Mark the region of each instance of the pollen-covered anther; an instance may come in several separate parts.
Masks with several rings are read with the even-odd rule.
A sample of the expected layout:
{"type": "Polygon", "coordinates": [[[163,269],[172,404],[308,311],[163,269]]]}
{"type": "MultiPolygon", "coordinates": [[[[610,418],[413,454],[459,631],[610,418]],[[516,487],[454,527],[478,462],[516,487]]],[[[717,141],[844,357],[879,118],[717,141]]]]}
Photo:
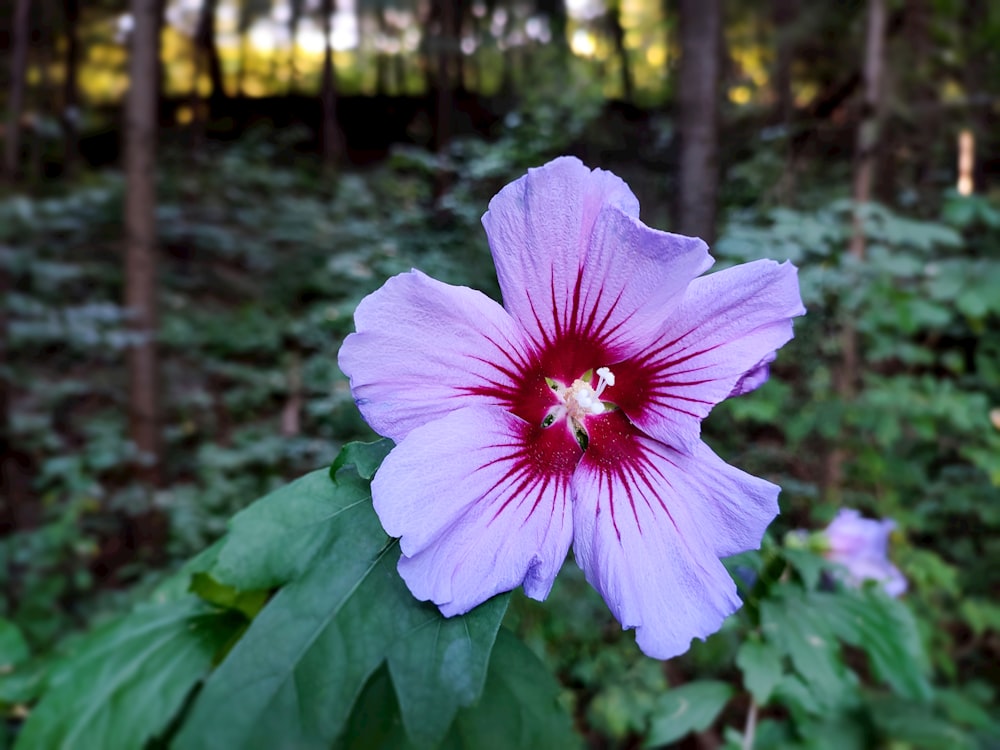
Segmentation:
{"type": "Polygon", "coordinates": [[[600,396],[609,386],[613,386],[615,378],[613,373],[605,366],[597,370],[599,381],[596,389],[583,379],[576,379],[571,386],[560,394],[566,406],[567,416],[581,424],[584,417],[603,414],[607,409],[600,396]]]}

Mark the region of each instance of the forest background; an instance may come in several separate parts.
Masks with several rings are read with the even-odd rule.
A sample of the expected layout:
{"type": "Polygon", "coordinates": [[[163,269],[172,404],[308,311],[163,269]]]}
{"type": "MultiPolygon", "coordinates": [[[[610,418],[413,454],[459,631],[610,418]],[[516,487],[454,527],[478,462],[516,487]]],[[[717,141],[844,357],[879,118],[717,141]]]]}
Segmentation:
{"type": "Polygon", "coordinates": [[[782,485],[781,513],[761,551],[730,562],[748,605],[720,633],[667,664],[644,658],[570,562],[546,604],[514,596],[497,617],[530,648],[526,655],[498,638],[508,668],[503,689],[490,677],[441,731],[415,728],[395,673],[373,668],[359,677],[339,723],[319,729],[275,704],[237,719],[219,747],[251,746],[256,724],[340,747],[465,746],[716,747],[998,747],[1000,495],[1000,6],[987,0],[873,0],[850,2],[675,0],[4,0],[0,5],[4,121],[3,185],[0,189],[0,480],[0,747],[194,746],[215,666],[287,578],[242,588],[205,567],[180,567],[222,537],[232,516],[287,481],[330,463],[350,441],[376,439],[358,415],[335,358],[358,301],[392,274],[413,268],[499,295],[479,217],[501,185],[565,152],[623,176],[640,198],[645,224],[706,238],[721,266],[765,256],[797,263],[808,313],[759,392],[720,405],[704,425],[707,440],[726,460],[782,485]],[[821,550],[793,530],[820,531],[842,507],[896,521],[891,554],[910,584],[902,599],[841,585],[821,550]],[[189,601],[239,623],[198,644],[203,663],[182,656],[189,619],[157,620],[145,602],[189,601]],[[173,646],[165,662],[142,649],[150,631],[173,646]]]}

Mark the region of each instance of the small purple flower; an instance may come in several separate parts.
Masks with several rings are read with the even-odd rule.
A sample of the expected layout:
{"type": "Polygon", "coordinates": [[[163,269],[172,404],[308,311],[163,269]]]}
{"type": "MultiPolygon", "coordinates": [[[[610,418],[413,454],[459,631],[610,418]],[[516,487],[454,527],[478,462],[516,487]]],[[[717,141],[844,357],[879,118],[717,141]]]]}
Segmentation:
{"type": "Polygon", "coordinates": [[[907,589],[907,582],[904,576],[888,559],[889,536],[896,525],[892,519],[875,520],[863,518],[857,510],[842,508],[824,532],[826,544],[825,557],[847,568],[849,582],[858,587],[864,580],[873,580],[881,583],[887,594],[894,597],[901,595],[907,589]]]}
{"type": "Polygon", "coordinates": [[[533,170],[498,193],[483,218],[504,299],[502,307],[479,292],[438,282],[416,271],[396,276],[360,303],[355,316],[357,332],[346,339],[338,357],[362,414],[377,432],[398,442],[372,481],[374,506],[387,533],[401,538],[400,573],[417,599],[434,601],[446,616],[464,613],[496,594],[522,585],[528,597],[545,599],[572,543],[578,563],[624,627],[637,629],[637,643],[649,656],[668,658],[688,650],[692,637],[707,637],[740,605],[734,584],[718,558],[756,547],[777,510],[778,487],[725,464],[700,439],[700,423],[717,402],[760,386],[777,349],[792,337],[791,317],[803,314],[795,267],[761,260],[697,279],[712,263],[704,241],[648,228],[638,220],[638,201],[619,177],[565,157],[533,170]]]}

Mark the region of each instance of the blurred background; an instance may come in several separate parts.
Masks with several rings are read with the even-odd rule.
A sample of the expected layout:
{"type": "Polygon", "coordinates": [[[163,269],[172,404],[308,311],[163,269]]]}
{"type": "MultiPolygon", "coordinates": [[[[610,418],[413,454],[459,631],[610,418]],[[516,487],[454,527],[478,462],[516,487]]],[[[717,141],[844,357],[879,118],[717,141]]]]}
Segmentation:
{"type": "MultiPolygon", "coordinates": [[[[0,657],[0,705],[11,737],[59,644],[145,595],[169,571],[219,537],[232,513],[290,478],[330,462],[344,441],[374,438],[357,413],[335,357],[358,301],[392,274],[413,268],[499,295],[479,217],[498,188],[555,155],[569,153],[623,176],[640,199],[646,224],[708,239],[721,267],[763,256],[797,263],[808,312],[761,390],[719,406],[705,424],[706,439],[727,460],[784,487],[773,540],[796,528],[820,529],[844,506],[896,520],[892,557],[910,583],[906,596],[937,691],[933,711],[899,696],[859,667],[849,687],[856,699],[839,715],[789,691],[769,708],[768,748],[808,735],[833,747],[999,747],[995,695],[1000,679],[1000,138],[1000,5],[989,0],[864,0],[834,2],[710,0],[4,0],[0,3],[3,169],[0,190],[0,642],[15,631],[38,666],[14,686],[0,657]]],[[[722,634],[665,666],[641,656],[570,564],[546,605],[516,599],[507,619],[558,674],[577,729],[593,747],[637,747],[647,739],[657,695],[696,676],[731,680],[738,633],[722,634]]],[[[725,715],[686,741],[690,747],[720,747],[745,717],[725,715]]]]}

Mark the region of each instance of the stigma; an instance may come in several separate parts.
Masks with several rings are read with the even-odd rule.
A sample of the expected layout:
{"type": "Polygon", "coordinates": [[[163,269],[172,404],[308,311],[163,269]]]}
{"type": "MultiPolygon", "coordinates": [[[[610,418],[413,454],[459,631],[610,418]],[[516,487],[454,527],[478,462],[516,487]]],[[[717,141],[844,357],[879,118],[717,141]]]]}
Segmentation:
{"type": "Polygon", "coordinates": [[[596,388],[591,386],[589,377],[577,379],[568,387],[555,387],[556,392],[562,402],[562,406],[565,411],[565,415],[581,427],[586,417],[602,414],[611,407],[604,402],[601,398],[607,388],[614,386],[615,382],[615,377],[608,367],[602,367],[597,370],[598,381],[596,388]]]}

